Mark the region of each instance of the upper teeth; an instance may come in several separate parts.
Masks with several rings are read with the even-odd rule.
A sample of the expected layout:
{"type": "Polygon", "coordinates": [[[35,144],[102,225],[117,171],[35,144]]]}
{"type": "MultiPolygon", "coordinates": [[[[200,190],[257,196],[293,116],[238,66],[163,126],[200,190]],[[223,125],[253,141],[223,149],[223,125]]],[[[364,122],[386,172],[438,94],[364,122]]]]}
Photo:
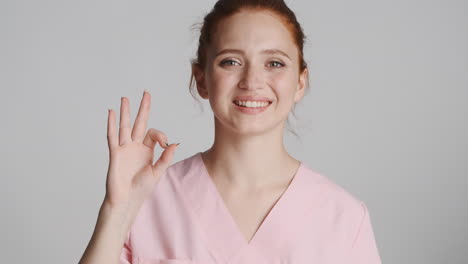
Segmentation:
{"type": "Polygon", "coordinates": [[[234,102],[238,105],[244,106],[247,107],[263,107],[269,104],[269,102],[259,101],[241,101],[235,100],[234,102]]]}

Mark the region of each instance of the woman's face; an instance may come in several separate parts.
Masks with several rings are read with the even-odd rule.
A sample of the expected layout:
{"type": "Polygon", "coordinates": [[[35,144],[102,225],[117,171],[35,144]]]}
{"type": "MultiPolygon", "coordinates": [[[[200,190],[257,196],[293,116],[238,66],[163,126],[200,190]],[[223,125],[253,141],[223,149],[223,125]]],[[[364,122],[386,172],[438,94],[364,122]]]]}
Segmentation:
{"type": "MultiPolygon", "coordinates": [[[[207,52],[207,63],[201,79],[196,77],[198,91],[203,98],[208,99],[217,121],[239,133],[260,134],[280,126],[282,127],[295,103],[303,97],[306,80],[306,71],[299,75],[299,58],[297,47],[292,39],[292,35],[280,19],[272,13],[267,11],[243,11],[221,21],[213,33],[212,43],[207,52]],[[238,96],[250,96],[267,98],[271,102],[261,113],[248,113],[234,102],[238,96]]],[[[254,110],[250,108],[246,111],[254,110]]]]}

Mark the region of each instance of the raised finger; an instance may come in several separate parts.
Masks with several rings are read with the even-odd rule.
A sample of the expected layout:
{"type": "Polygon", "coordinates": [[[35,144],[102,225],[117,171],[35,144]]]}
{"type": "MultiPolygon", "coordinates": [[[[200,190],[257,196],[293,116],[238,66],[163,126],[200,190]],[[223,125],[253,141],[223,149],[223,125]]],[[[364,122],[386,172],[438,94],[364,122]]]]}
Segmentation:
{"type": "Polygon", "coordinates": [[[115,114],[113,110],[109,108],[108,113],[107,132],[108,146],[110,151],[114,149],[114,147],[118,146],[118,140],[116,134],[115,114]]]}
{"type": "Polygon", "coordinates": [[[122,145],[131,142],[131,138],[130,115],[129,103],[128,98],[125,97],[121,97],[120,117],[119,132],[119,141],[120,145],[122,145]]]}
{"type": "Polygon", "coordinates": [[[151,95],[145,90],[142,98],[137,116],[135,120],[131,136],[133,141],[142,142],[146,131],[147,123],[148,118],[150,109],[151,95]]]}

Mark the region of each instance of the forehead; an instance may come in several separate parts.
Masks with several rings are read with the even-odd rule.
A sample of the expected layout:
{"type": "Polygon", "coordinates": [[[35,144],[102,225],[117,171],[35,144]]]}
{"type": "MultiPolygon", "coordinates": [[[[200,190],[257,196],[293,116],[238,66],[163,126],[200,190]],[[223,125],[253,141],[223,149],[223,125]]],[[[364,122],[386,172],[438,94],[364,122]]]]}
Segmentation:
{"type": "Polygon", "coordinates": [[[279,16],[270,11],[260,10],[245,10],[223,19],[220,21],[214,30],[212,41],[212,52],[216,52],[222,49],[228,48],[243,49],[246,53],[260,51],[264,49],[280,49],[290,55],[290,58],[295,58],[297,55],[297,49],[291,33],[279,16]]]}

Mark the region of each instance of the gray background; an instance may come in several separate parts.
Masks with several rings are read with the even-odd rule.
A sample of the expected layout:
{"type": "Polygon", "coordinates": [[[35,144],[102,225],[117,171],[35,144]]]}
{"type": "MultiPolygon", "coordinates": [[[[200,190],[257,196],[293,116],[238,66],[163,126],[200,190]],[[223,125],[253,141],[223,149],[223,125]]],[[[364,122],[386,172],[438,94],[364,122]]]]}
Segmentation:
{"type": "MultiPolygon", "coordinates": [[[[49,1],[17,0],[0,2],[0,74],[2,125],[1,167],[2,171],[1,197],[2,227],[1,245],[3,263],[77,263],[91,237],[104,192],[108,160],[106,133],[107,108],[119,109],[121,96],[129,97],[133,123],[144,88],[149,89],[153,98],[149,126],[165,131],[171,142],[182,142],[174,158],[175,162],[208,148],[213,140],[212,112],[207,101],[203,101],[203,112],[188,92],[189,60],[194,57],[198,35],[190,30],[192,24],[200,21],[215,1],[49,1]]],[[[289,0],[288,4],[296,13],[308,37],[305,53],[311,72],[311,90],[296,109],[298,120],[291,116],[292,126],[301,138],[286,134],[285,141],[291,154],[345,188],[368,205],[380,253],[384,263],[468,263],[466,252],[467,221],[468,124],[468,88],[468,33],[467,2],[454,0],[330,1],[289,0]]]]}

